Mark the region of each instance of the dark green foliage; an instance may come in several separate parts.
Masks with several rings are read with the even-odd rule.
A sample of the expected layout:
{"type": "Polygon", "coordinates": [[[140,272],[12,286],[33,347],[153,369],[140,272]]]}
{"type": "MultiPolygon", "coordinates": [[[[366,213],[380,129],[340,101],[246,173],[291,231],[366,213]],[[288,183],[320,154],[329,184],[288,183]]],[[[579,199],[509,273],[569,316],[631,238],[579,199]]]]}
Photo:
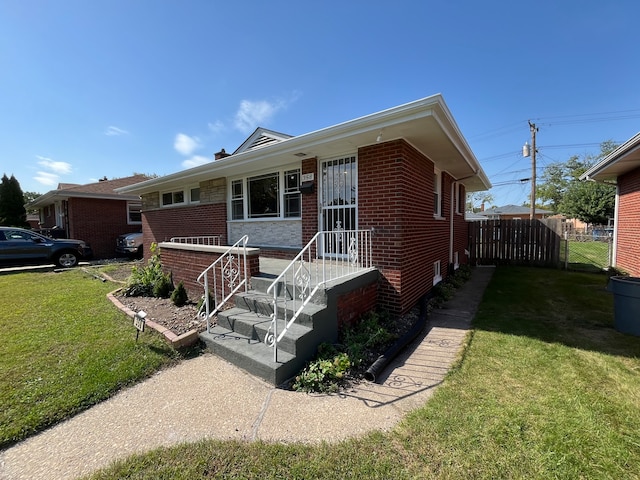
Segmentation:
{"type": "Polygon", "coordinates": [[[397,337],[391,332],[388,315],[369,312],[354,326],[344,331],[339,345],[323,344],[319,346],[316,360],[310,362],[307,366],[296,378],[292,388],[299,391],[310,392],[337,392],[346,382],[348,377],[357,375],[357,369],[379,354],[380,350],[385,348],[397,337]]]}
{"type": "Polygon", "coordinates": [[[160,256],[157,252],[157,244],[151,244],[152,255],[146,267],[133,267],[131,275],[123,292],[125,296],[150,296],[166,298],[171,294],[173,287],[170,274],[164,274],[160,260],[160,256]]]}
{"type": "Polygon", "coordinates": [[[186,290],[182,281],[180,281],[173,292],[171,294],[171,299],[174,304],[178,307],[184,306],[188,301],[188,296],[186,290]]]}
{"type": "Polygon", "coordinates": [[[13,175],[9,178],[4,173],[0,185],[0,225],[20,227],[28,227],[26,220],[26,210],[24,206],[24,197],[18,181],[13,175]]]}

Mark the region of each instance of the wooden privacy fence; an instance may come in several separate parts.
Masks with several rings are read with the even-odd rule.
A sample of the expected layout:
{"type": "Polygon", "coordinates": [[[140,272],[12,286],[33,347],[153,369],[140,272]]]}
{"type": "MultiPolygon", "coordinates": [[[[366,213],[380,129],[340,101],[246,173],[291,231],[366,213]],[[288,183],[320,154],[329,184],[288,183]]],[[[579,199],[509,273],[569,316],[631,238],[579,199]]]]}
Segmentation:
{"type": "Polygon", "coordinates": [[[530,220],[491,220],[475,222],[469,222],[469,240],[470,260],[472,265],[493,264],[518,264],[559,267],[560,263],[560,254],[562,223],[558,219],[530,220]]]}

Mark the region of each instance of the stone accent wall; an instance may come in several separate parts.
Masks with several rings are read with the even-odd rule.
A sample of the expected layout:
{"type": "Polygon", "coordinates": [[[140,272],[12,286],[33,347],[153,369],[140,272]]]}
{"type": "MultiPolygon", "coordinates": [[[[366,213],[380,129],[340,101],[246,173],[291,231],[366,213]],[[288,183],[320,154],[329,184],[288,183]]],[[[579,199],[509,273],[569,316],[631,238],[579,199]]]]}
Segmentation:
{"type": "Polygon", "coordinates": [[[229,242],[232,244],[239,240],[243,235],[248,235],[249,239],[249,243],[253,246],[270,246],[291,247],[302,248],[302,229],[300,220],[275,220],[273,221],[237,221],[229,222],[229,242]]]}
{"type": "Polygon", "coordinates": [[[200,183],[200,203],[226,203],[226,178],[219,178],[200,183]]]}

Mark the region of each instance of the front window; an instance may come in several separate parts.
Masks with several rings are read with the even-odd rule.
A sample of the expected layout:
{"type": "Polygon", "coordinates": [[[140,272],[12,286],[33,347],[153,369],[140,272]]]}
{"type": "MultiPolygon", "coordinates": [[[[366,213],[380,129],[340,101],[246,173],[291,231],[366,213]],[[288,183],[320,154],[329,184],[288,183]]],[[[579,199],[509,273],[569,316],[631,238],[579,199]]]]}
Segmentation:
{"type": "Polygon", "coordinates": [[[244,205],[243,184],[243,180],[234,180],[231,185],[231,210],[232,208],[231,216],[233,220],[240,220],[244,218],[244,205]]]}
{"type": "Polygon", "coordinates": [[[200,189],[199,187],[195,187],[190,189],[190,203],[196,203],[200,202],[200,189]]]}
{"type": "Polygon", "coordinates": [[[269,174],[248,178],[249,212],[249,218],[279,217],[279,176],[277,172],[269,174]]]}
{"type": "Polygon", "coordinates": [[[302,210],[301,194],[299,189],[301,172],[299,168],[284,171],[265,174],[231,181],[230,188],[230,214],[232,220],[271,218],[301,218],[302,210]]]}
{"type": "Polygon", "coordinates": [[[162,194],[162,206],[185,204],[185,196],[183,190],[178,190],[180,191],[166,192],[162,194]]]}
{"type": "Polygon", "coordinates": [[[291,170],[284,173],[285,180],[284,201],[284,215],[286,218],[295,217],[301,217],[301,194],[299,189],[300,181],[300,170],[291,170]]]}

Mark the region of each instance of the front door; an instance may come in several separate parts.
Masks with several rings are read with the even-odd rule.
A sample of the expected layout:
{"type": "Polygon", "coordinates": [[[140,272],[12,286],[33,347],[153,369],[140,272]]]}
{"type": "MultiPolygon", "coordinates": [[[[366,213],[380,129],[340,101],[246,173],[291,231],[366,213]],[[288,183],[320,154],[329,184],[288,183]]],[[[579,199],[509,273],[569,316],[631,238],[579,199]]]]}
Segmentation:
{"type": "Polygon", "coordinates": [[[336,233],[323,236],[323,250],[325,255],[340,256],[347,254],[348,246],[345,241],[350,235],[345,236],[343,232],[357,229],[357,159],[355,155],[321,162],[321,215],[320,224],[322,231],[336,233]]]}

